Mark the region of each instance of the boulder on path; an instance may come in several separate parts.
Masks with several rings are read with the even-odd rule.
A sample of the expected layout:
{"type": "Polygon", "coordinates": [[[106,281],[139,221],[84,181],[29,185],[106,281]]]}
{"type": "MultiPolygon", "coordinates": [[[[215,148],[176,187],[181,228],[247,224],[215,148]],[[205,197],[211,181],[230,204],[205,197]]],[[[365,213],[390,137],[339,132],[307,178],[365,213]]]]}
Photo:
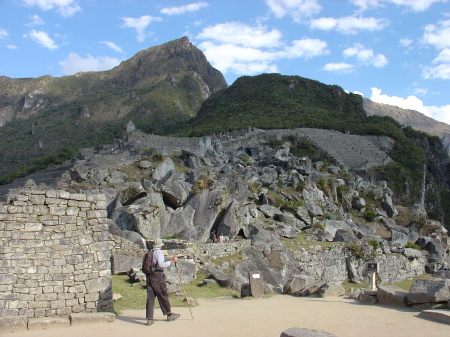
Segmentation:
{"type": "Polygon", "coordinates": [[[377,293],[378,301],[382,304],[392,305],[399,306],[407,306],[407,297],[408,293],[402,289],[396,286],[384,285],[379,285],[377,293]]]}
{"type": "Polygon", "coordinates": [[[300,294],[302,290],[309,286],[314,280],[312,276],[304,274],[300,274],[302,275],[293,275],[284,286],[283,289],[283,293],[291,295],[296,295],[300,294]]]}
{"type": "Polygon", "coordinates": [[[407,296],[407,300],[409,304],[434,303],[448,301],[450,298],[450,280],[446,279],[417,279],[412,285],[409,291],[407,296]]]}
{"type": "Polygon", "coordinates": [[[345,290],[341,282],[328,282],[320,288],[319,295],[322,297],[337,297],[341,296],[345,294],[345,290]]]}

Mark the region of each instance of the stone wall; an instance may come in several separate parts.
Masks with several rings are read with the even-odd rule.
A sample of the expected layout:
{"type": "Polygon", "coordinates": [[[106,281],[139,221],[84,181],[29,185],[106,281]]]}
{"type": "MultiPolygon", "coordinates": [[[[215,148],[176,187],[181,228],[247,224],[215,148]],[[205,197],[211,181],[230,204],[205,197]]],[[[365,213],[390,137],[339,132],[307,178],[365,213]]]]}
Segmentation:
{"type": "Polygon", "coordinates": [[[110,262],[111,248],[106,216],[106,200],[104,195],[89,195],[50,190],[24,190],[10,196],[9,204],[0,204],[0,316],[13,316],[38,317],[59,316],[66,317],[73,313],[108,311],[113,311],[111,268],[110,262]]]}
{"type": "MultiPolygon", "coordinates": [[[[367,272],[367,261],[363,258],[356,259],[348,250],[347,246],[343,245],[324,246],[314,245],[294,251],[294,255],[299,264],[299,268],[307,274],[313,276],[316,280],[331,281],[343,281],[347,279],[353,279],[359,283],[366,283],[370,281],[371,273],[367,272]]],[[[425,273],[425,267],[427,259],[426,254],[418,253],[415,257],[407,256],[400,254],[378,254],[369,262],[377,262],[379,269],[377,275],[382,283],[395,283],[421,275],[425,273]]]]}

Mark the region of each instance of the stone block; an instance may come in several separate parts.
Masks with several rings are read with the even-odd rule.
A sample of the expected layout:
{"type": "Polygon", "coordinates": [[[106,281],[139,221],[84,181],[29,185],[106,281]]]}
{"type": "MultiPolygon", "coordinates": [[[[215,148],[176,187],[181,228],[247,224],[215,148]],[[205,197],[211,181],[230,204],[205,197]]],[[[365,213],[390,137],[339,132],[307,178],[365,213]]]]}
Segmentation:
{"type": "Polygon", "coordinates": [[[408,293],[400,288],[395,286],[391,286],[379,285],[378,288],[377,295],[378,301],[382,304],[401,306],[407,306],[407,297],[408,293]]]}
{"type": "Polygon", "coordinates": [[[12,332],[16,331],[25,330],[27,329],[27,326],[28,318],[23,316],[3,316],[5,317],[0,317],[0,332],[12,332]]]}
{"type": "Polygon", "coordinates": [[[71,314],[70,313],[69,318],[71,322],[71,325],[79,325],[88,323],[107,322],[114,322],[115,318],[115,314],[114,313],[106,312],[102,312],[100,313],[79,313],[71,314]]]}
{"type": "Polygon", "coordinates": [[[264,294],[264,287],[263,283],[262,274],[260,271],[251,271],[250,273],[249,271],[249,276],[250,294],[254,297],[262,297],[264,294]]]}
{"type": "Polygon", "coordinates": [[[419,315],[419,316],[432,320],[448,324],[450,324],[450,310],[423,310],[419,315]]]}
{"type": "Polygon", "coordinates": [[[70,198],[70,199],[80,201],[85,201],[86,199],[86,194],[78,193],[71,193],[70,198]]]}
{"type": "Polygon", "coordinates": [[[140,257],[131,256],[118,254],[113,254],[112,257],[112,272],[114,275],[119,274],[126,274],[131,268],[135,268],[140,269],[142,266],[143,258],[144,254],[140,257]]]}
{"type": "Polygon", "coordinates": [[[107,290],[111,288],[111,278],[107,277],[103,277],[105,278],[100,278],[92,280],[90,280],[85,283],[86,285],[86,289],[88,293],[102,292],[107,290]]]}
{"type": "Polygon", "coordinates": [[[423,279],[417,279],[412,285],[408,293],[407,298],[408,303],[410,304],[429,303],[447,301],[450,297],[450,279],[435,279],[431,280],[423,279]]]}
{"type": "Polygon", "coordinates": [[[58,196],[58,194],[56,190],[48,190],[45,192],[45,196],[48,198],[57,198],[58,196]]]}
{"type": "Polygon", "coordinates": [[[41,318],[30,318],[28,321],[28,330],[39,330],[57,327],[69,327],[70,325],[70,321],[68,318],[50,317],[43,317],[41,318]]]}
{"type": "Polygon", "coordinates": [[[59,198],[67,199],[70,199],[71,195],[71,193],[66,191],[60,190],[59,192],[58,190],[59,198]]]}
{"type": "Polygon", "coordinates": [[[32,204],[37,205],[42,205],[44,204],[46,199],[45,195],[30,195],[29,198],[29,200],[32,204]]]}
{"type": "Polygon", "coordinates": [[[27,222],[29,223],[25,223],[23,231],[41,231],[43,226],[42,223],[37,222],[33,223],[27,222]]]}
{"type": "Polygon", "coordinates": [[[286,330],[281,333],[280,337],[337,337],[336,335],[320,330],[315,330],[304,328],[294,327],[286,330]]]}

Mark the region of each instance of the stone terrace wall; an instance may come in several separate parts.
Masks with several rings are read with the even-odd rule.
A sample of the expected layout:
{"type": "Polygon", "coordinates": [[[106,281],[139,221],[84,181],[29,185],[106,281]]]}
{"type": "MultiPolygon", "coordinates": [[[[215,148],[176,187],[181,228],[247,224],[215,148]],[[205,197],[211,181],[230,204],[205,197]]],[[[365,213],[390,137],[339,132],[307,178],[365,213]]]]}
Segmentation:
{"type": "MultiPolygon", "coordinates": [[[[343,281],[349,278],[353,278],[360,283],[369,282],[371,275],[367,271],[366,261],[364,258],[356,259],[350,256],[345,245],[324,246],[314,245],[294,251],[294,254],[301,270],[312,276],[317,280],[332,281],[343,281]],[[349,276],[349,269],[354,274],[353,276],[349,276]]],[[[427,259],[426,253],[414,258],[399,254],[378,254],[372,261],[379,263],[379,270],[377,274],[382,283],[394,283],[413,278],[425,273],[425,267],[427,259]]]]}
{"type": "Polygon", "coordinates": [[[10,197],[10,204],[0,204],[0,316],[13,316],[22,315],[28,317],[67,316],[72,313],[108,311],[113,311],[111,268],[110,263],[111,250],[106,215],[106,195],[89,195],[50,190],[24,190],[10,197]]]}

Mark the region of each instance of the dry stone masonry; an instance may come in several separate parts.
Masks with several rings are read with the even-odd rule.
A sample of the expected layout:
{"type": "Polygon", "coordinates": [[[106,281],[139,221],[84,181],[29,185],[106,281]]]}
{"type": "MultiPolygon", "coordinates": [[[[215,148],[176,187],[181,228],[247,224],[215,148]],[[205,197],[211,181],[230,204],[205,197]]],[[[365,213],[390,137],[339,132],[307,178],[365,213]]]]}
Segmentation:
{"type": "Polygon", "coordinates": [[[67,317],[73,313],[112,312],[113,308],[111,281],[111,249],[106,214],[106,197],[100,193],[90,195],[51,190],[23,190],[11,196],[8,203],[0,205],[0,316],[22,316],[33,318],[55,316],[67,317]]]}

